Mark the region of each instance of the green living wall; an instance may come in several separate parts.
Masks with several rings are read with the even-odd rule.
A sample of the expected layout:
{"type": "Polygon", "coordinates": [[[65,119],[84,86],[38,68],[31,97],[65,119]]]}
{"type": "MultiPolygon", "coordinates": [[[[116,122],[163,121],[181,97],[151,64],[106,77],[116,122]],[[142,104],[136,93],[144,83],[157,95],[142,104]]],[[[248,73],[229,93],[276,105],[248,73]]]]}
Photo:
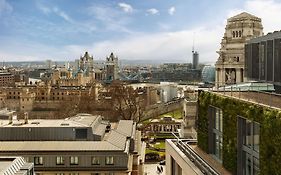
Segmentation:
{"type": "Polygon", "coordinates": [[[281,175],[281,111],[267,107],[224,96],[204,91],[199,91],[199,101],[198,99],[199,106],[197,126],[198,128],[197,132],[198,134],[198,146],[206,152],[208,152],[208,116],[207,114],[209,105],[213,105],[223,110],[223,166],[228,170],[234,174],[236,174],[237,168],[237,116],[239,115],[254,121],[260,123],[260,175],[281,175]]]}

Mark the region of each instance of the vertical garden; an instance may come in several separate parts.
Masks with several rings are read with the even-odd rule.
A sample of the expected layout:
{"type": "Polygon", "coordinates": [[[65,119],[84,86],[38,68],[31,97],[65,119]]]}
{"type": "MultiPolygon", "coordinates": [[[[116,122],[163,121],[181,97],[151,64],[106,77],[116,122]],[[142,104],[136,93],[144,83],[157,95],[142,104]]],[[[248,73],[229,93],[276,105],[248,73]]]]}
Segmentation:
{"type": "Polygon", "coordinates": [[[222,109],[223,113],[223,166],[228,170],[234,174],[236,174],[237,168],[237,115],[242,116],[250,120],[260,123],[260,174],[265,175],[274,175],[281,174],[281,126],[281,109],[275,109],[233,98],[224,96],[222,95],[204,91],[199,91],[198,105],[199,107],[197,124],[198,142],[198,146],[203,150],[208,153],[208,122],[209,124],[208,115],[208,107],[211,105],[222,109]]]}

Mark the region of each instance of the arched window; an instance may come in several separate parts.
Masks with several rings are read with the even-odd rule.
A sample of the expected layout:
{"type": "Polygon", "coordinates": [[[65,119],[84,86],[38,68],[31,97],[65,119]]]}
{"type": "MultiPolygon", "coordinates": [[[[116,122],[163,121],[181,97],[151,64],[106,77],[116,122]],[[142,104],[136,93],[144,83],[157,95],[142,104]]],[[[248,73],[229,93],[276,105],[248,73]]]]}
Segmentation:
{"type": "Polygon", "coordinates": [[[236,31],[236,37],[238,37],[238,31],[236,31]]]}
{"type": "Polygon", "coordinates": [[[232,32],[233,38],[235,37],[235,31],[232,32]]]}
{"type": "Polygon", "coordinates": [[[243,36],[242,35],[242,32],[240,30],[239,32],[239,37],[243,36]]]}

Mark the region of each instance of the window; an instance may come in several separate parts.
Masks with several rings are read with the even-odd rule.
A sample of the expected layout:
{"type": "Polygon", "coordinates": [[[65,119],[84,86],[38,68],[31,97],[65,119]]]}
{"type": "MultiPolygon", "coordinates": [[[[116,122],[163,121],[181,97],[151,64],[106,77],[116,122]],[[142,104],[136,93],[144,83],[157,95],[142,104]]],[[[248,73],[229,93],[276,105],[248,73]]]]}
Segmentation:
{"type": "Polygon", "coordinates": [[[238,174],[249,175],[254,175],[259,174],[259,146],[260,128],[260,124],[251,120],[246,119],[242,117],[238,116],[238,147],[237,151],[238,155],[238,170],[242,172],[238,172],[238,174]]]}
{"type": "Polygon", "coordinates": [[[43,165],[43,157],[34,157],[34,164],[37,165],[43,165]]]}
{"type": "Polygon", "coordinates": [[[56,173],[56,175],[64,175],[64,173],[56,173]]]}
{"type": "Polygon", "coordinates": [[[113,165],[114,164],[114,160],[113,156],[107,156],[106,159],[106,165],[113,165]]]}
{"type": "Polygon", "coordinates": [[[208,133],[211,141],[209,145],[208,144],[209,150],[209,152],[215,156],[219,161],[222,161],[223,139],[223,114],[222,110],[216,107],[212,106],[210,106],[208,112],[209,117],[210,115],[211,120],[208,133]]]}
{"type": "Polygon", "coordinates": [[[240,30],[239,32],[239,37],[243,36],[242,35],[242,32],[240,30]]]}
{"type": "Polygon", "coordinates": [[[71,173],[68,175],[79,175],[79,173],[71,173]]]}
{"type": "Polygon", "coordinates": [[[73,165],[78,165],[79,163],[78,157],[76,156],[71,156],[70,159],[70,164],[73,165]]]}
{"type": "Polygon", "coordinates": [[[61,156],[57,156],[56,159],[56,164],[59,165],[64,165],[64,158],[61,156]]]}
{"type": "Polygon", "coordinates": [[[75,129],[75,133],[76,139],[87,139],[87,129],[85,128],[86,129],[82,128],[78,128],[80,129],[75,129]]]}
{"type": "Polygon", "coordinates": [[[96,156],[92,157],[92,165],[100,165],[100,161],[99,157],[94,157],[96,156]]]}
{"type": "Polygon", "coordinates": [[[232,32],[232,36],[234,39],[235,35],[235,31],[232,32]]]}

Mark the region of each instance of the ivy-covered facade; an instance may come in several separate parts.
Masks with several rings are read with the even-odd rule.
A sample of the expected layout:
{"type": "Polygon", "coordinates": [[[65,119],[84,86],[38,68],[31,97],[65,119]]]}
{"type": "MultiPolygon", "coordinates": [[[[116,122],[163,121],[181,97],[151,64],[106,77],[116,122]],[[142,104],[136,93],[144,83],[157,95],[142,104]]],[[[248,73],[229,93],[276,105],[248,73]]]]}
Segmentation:
{"type": "Polygon", "coordinates": [[[221,162],[224,168],[225,168],[234,174],[239,174],[239,163],[241,163],[239,157],[239,133],[241,128],[238,123],[240,118],[244,119],[253,123],[258,124],[259,128],[259,136],[254,139],[258,139],[259,145],[258,144],[259,152],[259,174],[264,175],[273,175],[281,174],[281,169],[280,165],[281,159],[281,110],[249,102],[217,93],[204,91],[199,91],[198,105],[199,107],[197,123],[198,145],[201,149],[210,154],[210,144],[212,144],[210,140],[210,126],[212,123],[210,120],[210,106],[220,109],[222,112],[222,145],[221,162]]]}

